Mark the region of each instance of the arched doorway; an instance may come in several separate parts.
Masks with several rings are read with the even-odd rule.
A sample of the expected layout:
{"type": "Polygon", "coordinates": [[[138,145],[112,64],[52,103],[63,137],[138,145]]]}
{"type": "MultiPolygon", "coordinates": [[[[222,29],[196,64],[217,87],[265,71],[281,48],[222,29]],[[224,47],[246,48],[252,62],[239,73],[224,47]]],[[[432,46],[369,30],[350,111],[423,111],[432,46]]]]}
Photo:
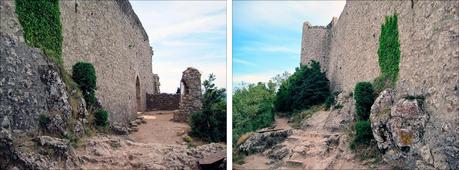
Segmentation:
{"type": "Polygon", "coordinates": [[[139,112],[143,111],[142,110],[141,100],[140,89],[140,82],[138,76],[136,78],[136,109],[137,107],[136,111],[139,112]]]}

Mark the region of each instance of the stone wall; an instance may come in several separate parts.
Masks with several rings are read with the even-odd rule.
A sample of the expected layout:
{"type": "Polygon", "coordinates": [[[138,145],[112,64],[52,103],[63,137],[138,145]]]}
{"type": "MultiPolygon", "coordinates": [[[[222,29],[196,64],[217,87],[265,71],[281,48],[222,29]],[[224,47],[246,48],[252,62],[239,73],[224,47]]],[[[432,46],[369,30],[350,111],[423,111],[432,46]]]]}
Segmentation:
{"type": "MultiPolygon", "coordinates": [[[[327,75],[331,81],[332,89],[336,91],[345,91],[345,93],[352,91],[356,83],[362,81],[370,81],[379,76],[380,72],[377,54],[381,25],[384,21],[384,17],[397,11],[401,55],[399,76],[396,87],[397,95],[396,100],[408,95],[420,95],[425,96],[425,108],[430,117],[425,127],[422,142],[429,150],[435,162],[428,165],[438,168],[448,167],[453,168],[459,168],[457,161],[459,153],[459,133],[459,80],[458,76],[459,64],[459,1],[347,1],[343,11],[337,21],[328,28],[330,35],[330,44],[310,51],[304,50],[311,50],[308,46],[317,46],[309,41],[303,41],[301,60],[303,64],[312,59],[326,62],[321,64],[327,71],[327,75]],[[323,48],[328,49],[328,55],[323,59],[318,55],[310,54],[322,54],[323,48]]],[[[316,39],[317,35],[312,37],[305,27],[302,39],[316,39]]]]}
{"type": "Polygon", "coordinates": [[[301,51],[301,63],[303,64],[307,64],[313,59],[320,62],[321,64],[323,63],[327,63],[327,58],[329,49],[330,39],[330,31],[329,27],[319,26],[311,26],[309,22],[304,22],[303,27],[303,33],[301,51]]]}
{"type": "Polygon", "coordinates": [[[64,61],[65,68],[70,72],[73,65],[79,61],[86,61],[94,64],[96,70],[97,80],[97,87],[96,96],[101,102],[102,106],[106,108],[110,113],[110,120],[122,123],[127,123],[129,119],[134,119],[136,111],[144,111],[146,103],[146,93],[155,94],[153,82],[152,63],[153,52],[150,46],[148,37],[139,20],[127,0],[105,1],[75,1],[61,0],[60,5],[61,18],[63,37],[63,46],[62,57],[64,61]],[[137,107],[136,86],[136,79],[139,78],[140,101],[139,108],[137,107]]]}
{"type": "Polygon", "coordinates": [[[148,94],[146,95],[147,99],[147,106],[146,110],[148,111],[161,110],[175,110],[179,109],[180,95],[181,94],[173,94],[161,93],[159,94],[148,94]]]}
{"type": "Polygon", "coordinates": [[[202,108],[202,102],[201,79],[201,75],[199,71],[195,68],[189,67],[183,72],[182,76],[180,89],[181,91],[179,110],[180,110],[178,113],[174,114],[173,120],[176,121],[183,122],[187,121],[189,117],[192,113],[200,111],[202,108]]]}
{"type": "Polygon", "coordinates": [[[160,92],[160,83],[158,74],[153,74],[153,90],[154,94],[159,94],[160,92]]]}

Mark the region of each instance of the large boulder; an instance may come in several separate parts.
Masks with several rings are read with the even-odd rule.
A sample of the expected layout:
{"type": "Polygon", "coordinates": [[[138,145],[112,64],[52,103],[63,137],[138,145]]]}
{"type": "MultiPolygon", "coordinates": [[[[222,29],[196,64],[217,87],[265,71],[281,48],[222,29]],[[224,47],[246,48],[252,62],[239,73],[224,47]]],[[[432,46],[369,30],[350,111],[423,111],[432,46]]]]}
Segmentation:
{"type": "Polygon", "coordinates": [[[375,101],[371,109],[370,119],[374,138],[377,141],[378,147],[384,154],[384,159],[391,164],[411,168],[418,167],[422,164],[425,167],[433,167],[433,162],[429,147],[425,142],[423,138],[427,121],[428,121],[429,117],[428,113],[424,110],[423,104],[423,100],[417,99],[411,99],[403,98],[395,102],[394,91],[389,89],[382,92],[375,101]]]}
{"type": "Polygon", "coordinates": [[[291,129],[285,130],[281,129],[277,129],[271,130],[263,129],[254,133],[249,137],[248,137],[246,141],[240,145],[239,146],[239,151],[246,153],[258,153],[270,148],[275,145],[284,141],[288,136],[292,134],[292,130],[291,129]]]}

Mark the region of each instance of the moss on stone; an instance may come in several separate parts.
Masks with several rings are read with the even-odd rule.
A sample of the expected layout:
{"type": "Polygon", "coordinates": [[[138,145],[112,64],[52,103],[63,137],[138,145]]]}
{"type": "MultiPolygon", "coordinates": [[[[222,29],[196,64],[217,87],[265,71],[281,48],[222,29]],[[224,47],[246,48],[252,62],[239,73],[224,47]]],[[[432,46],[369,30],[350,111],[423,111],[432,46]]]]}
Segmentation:
{"type": "Polygon", "coordinates": [[[57,0],[16,0],[16,12],[18,16],[19,21],[24,31],[24,37],[28,45],[39,48],[49,57],[58,63],[62,63],[61,55],[62,51],[62,29],[60,20],[59,1],[57,0]]]}

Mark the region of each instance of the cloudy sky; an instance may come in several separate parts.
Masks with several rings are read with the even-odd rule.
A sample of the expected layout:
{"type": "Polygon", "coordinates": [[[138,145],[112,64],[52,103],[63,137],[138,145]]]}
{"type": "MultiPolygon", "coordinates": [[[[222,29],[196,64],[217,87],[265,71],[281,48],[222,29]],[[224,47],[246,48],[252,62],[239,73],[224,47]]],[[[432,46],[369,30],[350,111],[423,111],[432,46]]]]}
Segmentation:
{"type": "Polygon", "coordinates": [[[292,73],[295,67],[299,66],[300,60],[300,55],[302,26],[304,21],[308,21],[313,25],[327,25],[331,20],[333,16],[339,17],[340,14],[345,5],[345,1],[324,1],[320,2],[312,1],[290,1],[286,2],[278,1],[233,1],[233,87],[238,87],[242,82],[247,83],[266,82],[276,75],[287,71],[292,73]]]}
{"type": "Polygon", "coordinates": [[[153,63],[153,72],[159,75],[161,84],[160,88],[162,92],[171,93],[175,93],[180,81],[182,72],[189,66],[197,68],[202,73],[202,80],[206,79],[210,73],[216,74],[216,86],[226,88],[226,1],[220,1],[130,1],[133,8],[139,18],[149,37],[150,43],[154,50],[153,63]]]}

